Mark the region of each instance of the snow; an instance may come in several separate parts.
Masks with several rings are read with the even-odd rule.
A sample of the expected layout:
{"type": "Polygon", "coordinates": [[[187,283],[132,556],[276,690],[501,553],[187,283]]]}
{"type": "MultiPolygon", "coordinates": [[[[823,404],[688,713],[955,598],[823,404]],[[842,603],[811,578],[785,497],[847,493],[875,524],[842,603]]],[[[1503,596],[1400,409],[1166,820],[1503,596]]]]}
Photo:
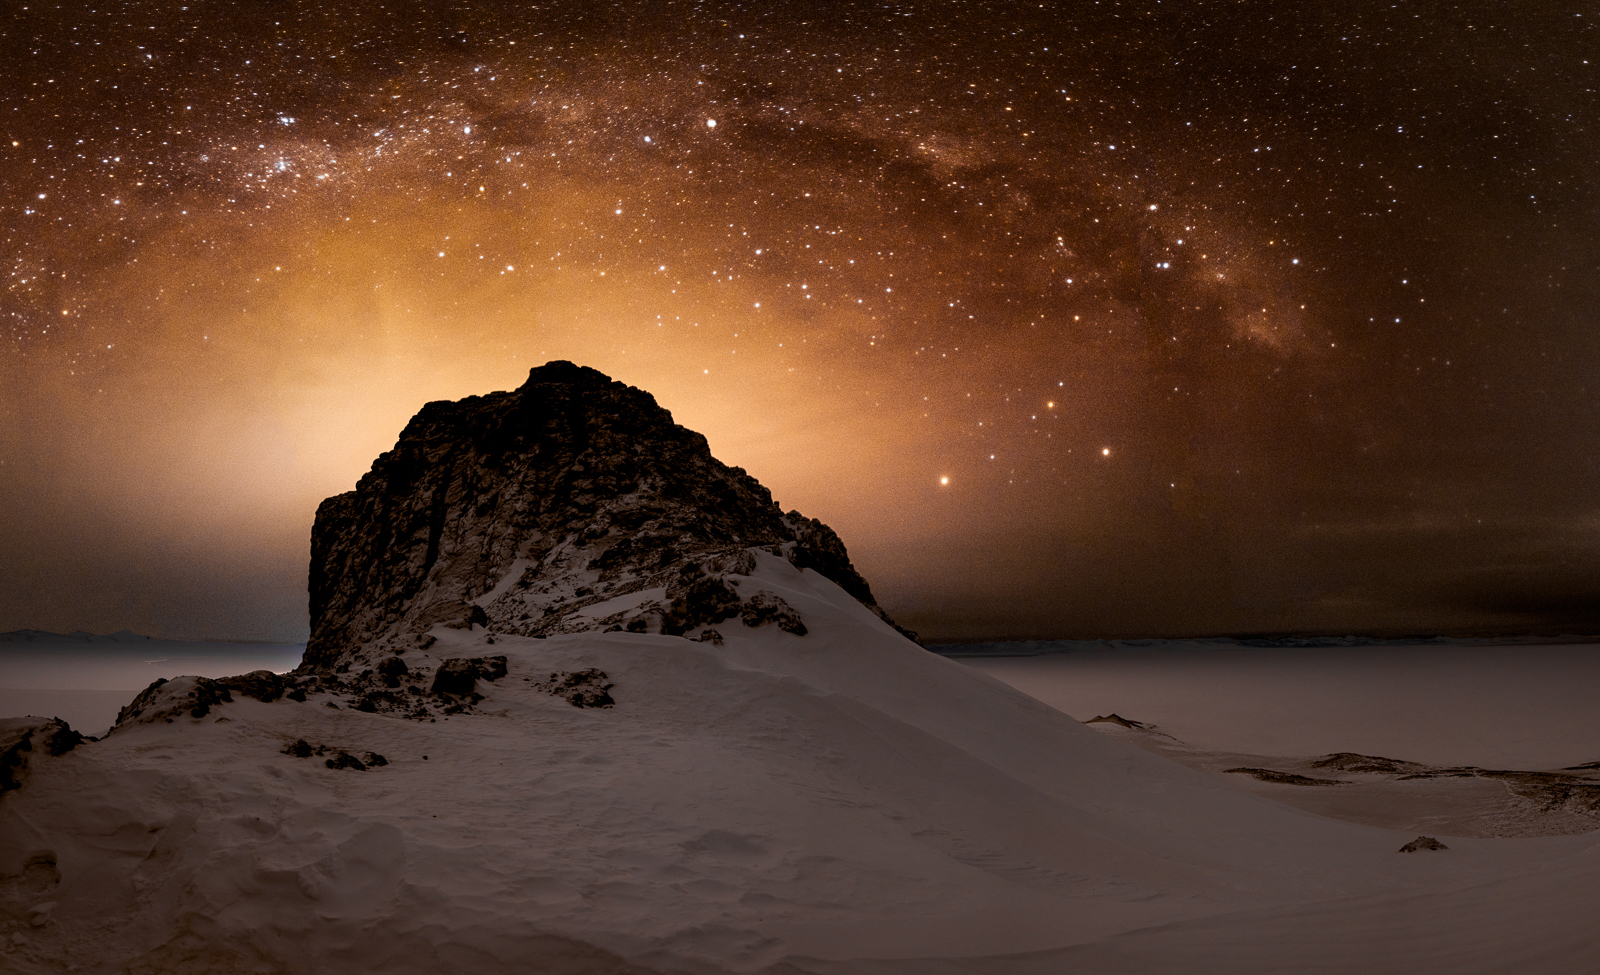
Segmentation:
{"type": "Polygon", "coordinates": [[[1593,702],[1600,693],[1600,649],[1592,645],[1401,645],[1258,649],[1212,641],[1167,641],[1141,646],[1076,645],[1066,652],[1015,658],[967,658],[963,661],[1077,717],[1117,714],[1132,724],[1093,722],[1094,729],[1199,770],[1233,778],[1240,787],[1306,811],[1355,823],[1422,832],[1485,837],[1564,835],[1600,829],[1600,772],[1579,767],[1600,757],[1600,731],[1592,721],[1593,702]]]}
{"type": "Polygon", "coordinates": [[[625,594],[585,606],[577,610],[578,615],[594,619],[599,619],[620,613],[624,613],[649,602],[665,599],[666,587],[657,587],[625,594]]]}
{"type": "Polygon", "coordinates": [[[1558,768],[1600,759],[1600,723],[1594,720],[1594,702],[1600,699],[1600,645],[1396,646],[1291,649],[1231,647],[1173,641],[1152,647],[1001,658],[962,658],[964,662],[1080,719],[1116,712],[1126,718],[1160,722],[1163,730],[1193,745],[1225,751],[1296,755],[1349,751],[1445,765],[1467,764],[1503,768],[1558,768]]]}
{"type": "Polygon", "coordinates": [[[486,607],[512,588],[530,566],[537,564],[535,560],[524,558],[517,558],[512,560],[508,569],[493,588],[471,601],[475,605],[486,607]]]}
{"type": "Polygon", "coordinates": [[[451,657],[505,655],[509,674],[477,685],[484,698],[471,712],[422,721],[328,705],[328,694],[265,703],[240,697],[198,718],[126,722],[107,738],[53,758],[31,756],[21,789],[0,797],[0,924],[9,972],[130,971],[614,972],[1019,973],[1048,972],[1477,972],[1592,968],[1598,858],[1595,834],[1508,840],[1443,837],[1449,850],[1397,853],[1415,835],[1314,816],[1257,794],[1233,777],[1207,774],[1095,729],[989,675],[916,647],[822,576],[759,550],[750,575],[734,578],[743,597],[770,590],[801,613],[808,635],[724,623],[722,645],[654,634],[587,632],[535,639],[437,627],[429,650],[405,657],[415,670],[451,657]],[[599,667],[613,683],[614,708],[578,709],[534,686],[552,674],[599,667]],[[365,770],[338,770],[282,751],[296,740],[387,760],[365,770]]]}

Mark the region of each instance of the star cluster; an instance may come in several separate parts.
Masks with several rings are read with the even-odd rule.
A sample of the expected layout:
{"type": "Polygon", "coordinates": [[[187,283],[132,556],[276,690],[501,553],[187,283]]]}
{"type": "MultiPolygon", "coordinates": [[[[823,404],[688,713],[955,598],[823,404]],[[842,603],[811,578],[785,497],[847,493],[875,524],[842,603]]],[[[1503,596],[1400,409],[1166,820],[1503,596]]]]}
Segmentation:
{"type": "Polygon", "coordinates": [[[347,488],[422,401],[515,386],[530,365],[569,357],[646,389],[791,504],[838,527],[890,608],[937,637],[1573,627],[1589,620],[1596,512],[1590,499],[1596,270],[1594,19],[1579,5],[1345,5],[1081,0],[1075,3],[373,3],[12,5],[5,14],[0,197],[0,325],[6,342],[0,480],[9,511],[5,618],[18,625],[140,627],[181,634],[294,635],[303,630],[304,535],[317,499],[347,488]]]}

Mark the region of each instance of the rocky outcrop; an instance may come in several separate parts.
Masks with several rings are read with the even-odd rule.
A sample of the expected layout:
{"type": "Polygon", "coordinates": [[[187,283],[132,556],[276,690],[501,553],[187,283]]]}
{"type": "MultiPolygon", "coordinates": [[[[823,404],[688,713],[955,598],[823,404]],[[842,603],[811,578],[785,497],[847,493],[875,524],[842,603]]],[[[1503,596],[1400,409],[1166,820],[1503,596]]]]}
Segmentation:
{"type": "Polygon", "coordinates": [[[504,655],[485,658],[453,658],[442,661],[436,672],[431,691],[437,695],[470,696],[475,692],[477,680],[481,678],[492,682],[507,675],[507,659],[504,655]]]}
{"type": "Polygon", "coordinates": [[[1303,786],[1331,786],[1349,784],[1341,780],[1310,777],[1278,770],[1256,767],[1237,767],[1223,770],[1225,773],[1249,775],[1261,781],[1277,784],[1303,786]]]}
{"type": "Polygon", "coordinates": [[[712,457],[705,438],[676,424],[648,393],[560,360],[532,370],[525,385],[514,391],[426,405],[351,492],[327,499],[319,508],[313,529],[310,583],[311,634],[302,670],[341,673],[427,644],[427,630],[443,625],[530,636],[613,628],[700,637],[705,626],[740,616],[749,626],[772,622],[793,634],[805,632],[799,617],[772,593],[739,593],[726,579],[749,569],[752,547],[763,547],[826,576],[881,616],[868,585],[852,565],[842,542],[828,526],[792,511],[785,515],[755,478],[712,457]]]}
{"type": "Polygon", "coordinates": [[[181,676],[170,680],[162,678],[155,681],[118,712],[115,728],[138,723],[172,722],[179,717],[202,718],[209,714],[214,707],[233,702],[230,688],[222,681],[196,676],[181,676]]]}
{"type": "Polygon", "coordinates": [[[551,673],[549,680],[533,684],[537,689],[563,699],[576,708],[610,708],[616,703],[609,692],[615,687],[608,679],[606,672],[595,668],[588,668],[580,671],[564,673],[551,673]]]}
{"type": "Polygon", "coordinates": [[[46,757],[59,757],[86,741],[92,740],[72,730],[67,723],[57,718],[21,717],[0,719],[0,794],[20,788],[32,761],[46,757]]]}

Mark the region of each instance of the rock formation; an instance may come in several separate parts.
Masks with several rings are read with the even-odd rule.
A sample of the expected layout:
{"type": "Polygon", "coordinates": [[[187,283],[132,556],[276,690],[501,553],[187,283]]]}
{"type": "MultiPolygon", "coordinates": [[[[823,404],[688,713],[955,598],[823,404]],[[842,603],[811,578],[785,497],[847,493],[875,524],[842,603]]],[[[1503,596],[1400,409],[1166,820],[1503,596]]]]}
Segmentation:
{"type": "Polygon", "coordinates": [[[311,634],[302,670],[327,673],[376,662],[428,643],[427,631],[441,624],[531,637],[612,628],[720,639],[708,626],[738,617],[751,626],[772,622],[798,635],[804,622],[775,595],[759,592],[743,600],[723,579],[749,569],[751,547],[762,547],[827,577],[886,620],[836,534],[820,521],[783,513],[756,479],[713,458],[704,437],[677,425],[649,394],[567,361],[532,369],[526,384],[514,391],[425,405],[352,491],[325,500],[313,527],[310,584],[311,634]]]}
{"type": "Polygon", "coordinates": [[[30,760],[36,757],[60,757],[88,739],[75,731],[58,718],[21,717],[0,719],[0,794],[19,788],[31,764],[30,760]]]}

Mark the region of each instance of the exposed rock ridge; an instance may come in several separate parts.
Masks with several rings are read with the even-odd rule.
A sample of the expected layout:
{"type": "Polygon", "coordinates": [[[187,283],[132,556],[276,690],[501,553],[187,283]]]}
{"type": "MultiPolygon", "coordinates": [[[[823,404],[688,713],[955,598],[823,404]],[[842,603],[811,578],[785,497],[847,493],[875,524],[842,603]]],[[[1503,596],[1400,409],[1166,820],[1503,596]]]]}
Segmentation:
{"type": "Polygon", "coordinates": [[[750,549],[760,546],[825,575],[886,620],[836,534],[819,521],[779,510],[769,491],[744,471],[715,460],[704,437],[682,427],[647,393],[570,362],[558,361],[533,369],[519,390],[426,404],[352,491],[328,499],[319,507],[313,530],[310,582],[311,634],[303,668],[322,672],[358,666],[427,642],[426,631],[441,624],[529,636],[612,628],[704,636],[704,626],[741,615],[750,626],[772,621],[801,633],[772,593],[737,592],[737,578],[754,564],[750,549]]]}
{"type": "Polygon", "coordinates": [[[58,757],[86,741],[96,741],[72,730],[67,723],[57,718],[21,717],[0,719],[0,794],[20,788],[33,758],[45,756],[58,757]]]}

